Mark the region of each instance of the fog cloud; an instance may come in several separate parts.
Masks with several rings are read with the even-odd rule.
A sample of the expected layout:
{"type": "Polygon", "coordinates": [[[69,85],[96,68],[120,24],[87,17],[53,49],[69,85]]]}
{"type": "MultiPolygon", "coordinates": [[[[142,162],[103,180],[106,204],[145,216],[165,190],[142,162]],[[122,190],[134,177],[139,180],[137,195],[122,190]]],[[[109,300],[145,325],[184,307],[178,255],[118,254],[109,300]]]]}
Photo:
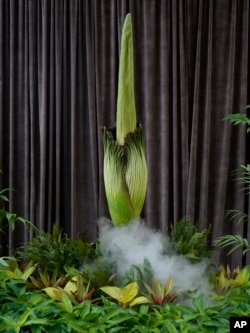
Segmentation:
{"type": "Polygon", "coordinates": [[[174,250],[169,238],[158,231],[152,230],[145,225],[142,220],[135,221],[127,226],[114,227],[109,220],[105,218],[100,218],[99,223],[100,234],[99,237],[101,250],[106,260],[117,263],[118,273],[122,276],[129,270],[132,265],[142,265],[146,258],[150,262],[154,275],[160,282],[164,284],[169,276],[173,278],[174,285],[176,289],[187,290],[195,290],[199,288],[200,292],[207,292],[209,285],[206,274],[206,269],[208,264],[205,260],[195,264],[192,263],[182,255],[178,255],[174,250]]]}

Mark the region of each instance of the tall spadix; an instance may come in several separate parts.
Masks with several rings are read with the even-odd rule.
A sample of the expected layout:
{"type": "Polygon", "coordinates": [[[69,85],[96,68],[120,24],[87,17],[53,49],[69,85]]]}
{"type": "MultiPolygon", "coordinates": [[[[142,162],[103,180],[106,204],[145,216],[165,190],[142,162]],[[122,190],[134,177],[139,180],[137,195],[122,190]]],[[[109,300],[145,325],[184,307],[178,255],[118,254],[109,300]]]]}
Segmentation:
{"type": "Polygon", "coordinates": [[[136,110],[135,106],[134,85],[134,75],[133,52],[133,45],[132,26],[131,15],[127,14],[123,25],[121,42],[120,61],[119,67],[118,88],[117,106],[116,123],[116,137],[118,145],[123,145],[126,137],[128,133],[134,132],[136,129],[136,110]]]}
{"type": "Polygon", "coordinates": [[[123,25],[121,43],[119,70],[117,103],[116,122],[116,127],[109,129],[103,128],[104,158],[104,183],[109,210],[113,224],[117,226],[127,224],[139,217],[145,200],[147,184],[147,168],[144,150],[144,137],[141,125],[137,123],[134,90],[134,74],[133,51],[133,37],[131,15],[127,14],[123,25]]]}

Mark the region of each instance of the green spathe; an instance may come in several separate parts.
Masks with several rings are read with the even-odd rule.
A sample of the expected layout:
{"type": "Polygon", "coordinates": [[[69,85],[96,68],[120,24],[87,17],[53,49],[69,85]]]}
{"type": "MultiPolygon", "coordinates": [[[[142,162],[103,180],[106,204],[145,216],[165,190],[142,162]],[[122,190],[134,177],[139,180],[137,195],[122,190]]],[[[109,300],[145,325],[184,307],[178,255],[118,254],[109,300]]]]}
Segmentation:
{"type": "Polygon", "coordinates": [[[139,217],[145,200],[147,181],[147,168],[144,151],[144,137],[141,125],[136,123],[136,114],[134,92],[134,77],[133,54],[132,23],[130,14],[128,14],[125,19],[122,31],[121,46],[118,87],[116,128],[110,129],[103,128],[104,158],[104,181],[106,194],[109,210],[113,224],[117,226],[127,224],[131,221],[139,217]]]}

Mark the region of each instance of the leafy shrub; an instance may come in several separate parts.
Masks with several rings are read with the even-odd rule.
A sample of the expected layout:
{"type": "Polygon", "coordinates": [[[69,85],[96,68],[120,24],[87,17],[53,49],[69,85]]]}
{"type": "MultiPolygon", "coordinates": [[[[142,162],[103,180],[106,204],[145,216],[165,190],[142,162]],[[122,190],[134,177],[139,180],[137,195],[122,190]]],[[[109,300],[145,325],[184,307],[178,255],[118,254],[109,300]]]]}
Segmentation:
{"type": "Polygon", "coordinates": [[[23,261],[31,261],[37,263],[39,271],[46,272],[53,274],[55,269],[59,275],[62,275],[66,273],[65,267],[72,267],[79,268],[82,264],[84,260],[91,260],[95,255],[94,243],[87,243],[80,239],[70,239],[67,235],[63,235],[58,223],[55,223],[53,227],[52,233],[40,233],[36,236],[28,243],[21,248],[18,249],[15,254],[17,258],[23,261]]]}
{"type": "Polygon", "coordinates": [[[197,262],[204,258],[209,258],[213,251],[213,247],[208,245],[208,236],[210,233],[210,228],[204,230],[200,232],[199,229],[199,222],[193,223],[185,218],[181,218],[177,223],[175,228],[172,224],[170,231],[170,238],[177,253],[183,255],[187,258],[192,262],[197,262]]]}
{"type": "MultiPolygon", "coordinates": [[[[9,201],[7,194],[6,196],[6,192],[7,192],[15,190],[11,188],[5,188],[0,190],[0,202],[2,202],[2,206],[0,209],[0,232],[4,232],[4,228],[9,227],[11,231],[14,231],[17,223],[21,223],[27,227],[33,229],[31,230],[38,235],[39,231],[31,222],[24,218],[17,215],[17,214],[9,212],[5,207],[6,203],[10,202],[9,201]]],[[[0,244],[0,256],[2,252],[2,247],[0,244]]],[[[1,169],[0,170],[0,174],[2,174],[3,173],[1,169]]]]}

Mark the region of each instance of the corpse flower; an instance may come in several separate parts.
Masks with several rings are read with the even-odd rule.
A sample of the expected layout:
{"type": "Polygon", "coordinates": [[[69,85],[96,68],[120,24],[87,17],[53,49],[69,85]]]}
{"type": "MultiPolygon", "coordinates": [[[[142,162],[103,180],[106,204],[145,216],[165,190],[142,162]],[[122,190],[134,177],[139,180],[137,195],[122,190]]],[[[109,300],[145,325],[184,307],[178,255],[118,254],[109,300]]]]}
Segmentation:
{"type": "Polygon", "coordinates": [[[124,23],[122,31],[119,71],[116,122],[116,127],[110,129],[102,128],[104,148],[104,182],[108,206],[112,221],[115,226],[127,224],[131,221],[139,217],[145,200],[147,181],[147,168],[144,150],[144,136],[141,124],[137,124],[134,91],[134,76],[133,53],[132,24],[131,15],[127,14],[124,23]]]}

